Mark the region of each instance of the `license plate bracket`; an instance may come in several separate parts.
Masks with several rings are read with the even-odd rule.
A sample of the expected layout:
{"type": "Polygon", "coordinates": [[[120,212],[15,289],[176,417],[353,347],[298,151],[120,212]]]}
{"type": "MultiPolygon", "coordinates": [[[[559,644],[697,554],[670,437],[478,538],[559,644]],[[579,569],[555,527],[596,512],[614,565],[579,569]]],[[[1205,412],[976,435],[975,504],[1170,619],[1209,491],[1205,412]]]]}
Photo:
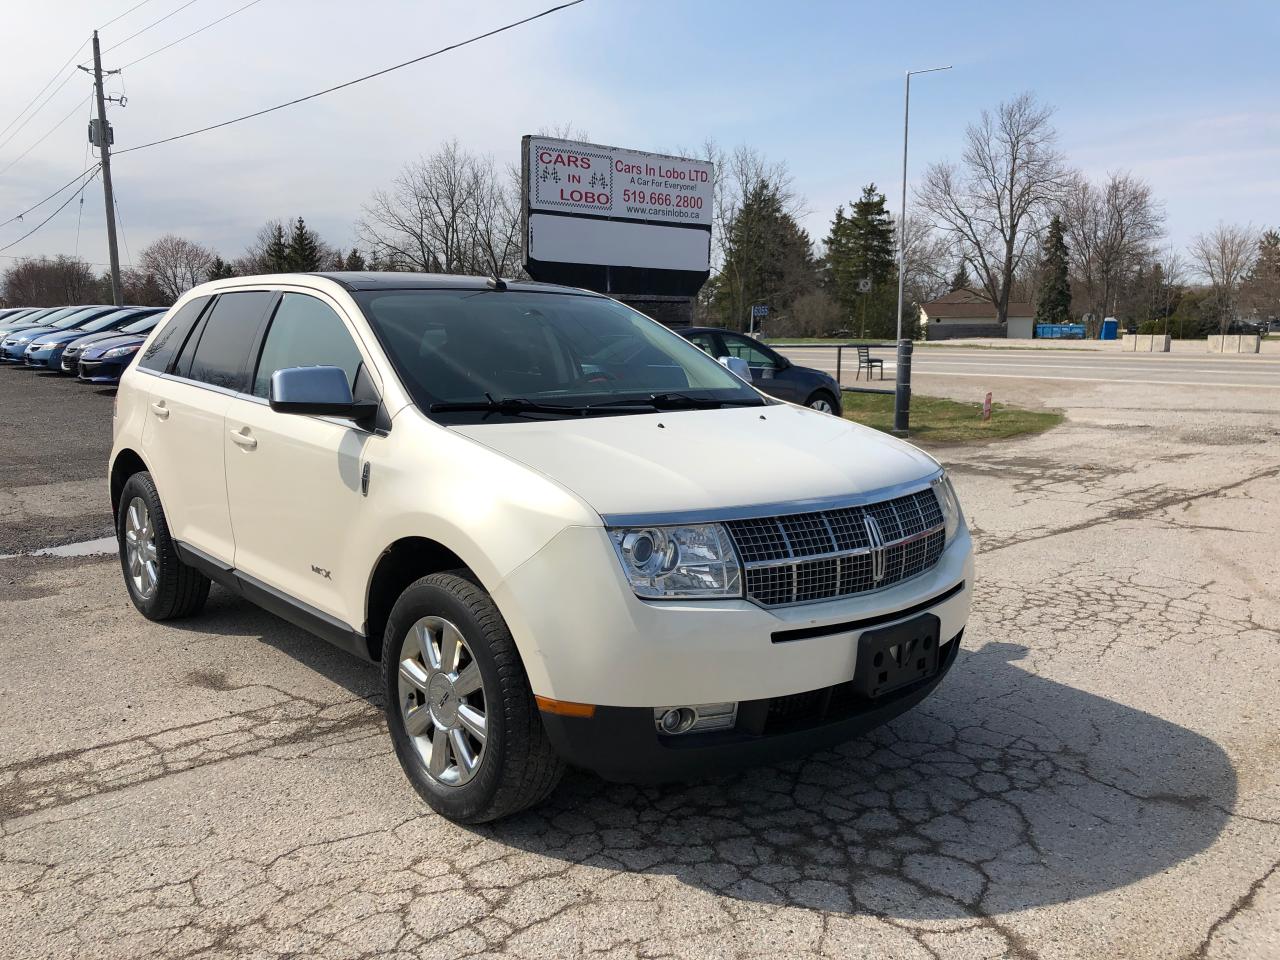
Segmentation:
{"type": "Polygon", "coordinates": [[[900,688],[932,676],[938,670],[940,619],[933,614],[924,614],[897,624],[864,632],[859,639],[853,686],[858,693],[870,699],[878,698],[900,688]]]}

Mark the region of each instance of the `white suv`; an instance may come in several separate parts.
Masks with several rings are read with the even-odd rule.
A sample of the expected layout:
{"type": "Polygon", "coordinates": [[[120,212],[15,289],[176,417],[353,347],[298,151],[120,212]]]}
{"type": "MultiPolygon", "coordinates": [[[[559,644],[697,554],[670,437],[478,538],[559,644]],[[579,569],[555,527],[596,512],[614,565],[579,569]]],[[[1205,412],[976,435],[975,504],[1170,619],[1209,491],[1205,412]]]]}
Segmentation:
{"type": "Polygon", "coordinates": [[[125,581],[136,608],[155,621],[198,612],[212,580],[363,658],[381,662],[391,737],[410,781],[433,808],[458,821],[477,822],[512,814],[548,795],[567,761],[615,779],[660,780],[700,775],[713,768],[796,757],[883,724],[927,696],[954,662],[969,609],[973,575],[972,546],[951,486],[936,461],[909,445],[833,416],[766,398],[680,336],[611,299],[580,290],[531,283],[395,273],[245,277],[205,284],[184,295],[152,334],[119,384],[109,480],[125,581]]]}

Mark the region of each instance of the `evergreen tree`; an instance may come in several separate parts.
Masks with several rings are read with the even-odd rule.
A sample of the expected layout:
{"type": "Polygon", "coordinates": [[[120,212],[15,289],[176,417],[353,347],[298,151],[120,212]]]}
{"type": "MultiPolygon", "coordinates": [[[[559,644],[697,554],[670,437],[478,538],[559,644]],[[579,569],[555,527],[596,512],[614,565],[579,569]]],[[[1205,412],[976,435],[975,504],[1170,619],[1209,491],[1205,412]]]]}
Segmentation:
{"type": "Polygon", "coordinates": [[[290,272],[313,272],[321,269],[321,255],[320,246],[316,235],[307,228],[302,217],[298,217],[293,227],[286,251],[286,269],[290,272]]]}
{"type": "Polygon", "coordinates": [[[1042,280],[1037,306],[1035,323],[1054,324],[1071,322],[1071,291],[1069,277],[1069,258],[1061,218],[1055,215],[1050,224],[1042,265],[1042,280]]]}
{"type": "Polygon", "coordinates": [[[738,212],[726,227],[727,239],[724,263],[715,283],[715,301],[726,327],[747,329],[749,307],[756,302],[767,303],[776,313],[785,310],[797,296],[811,288],[815,279],[815,268],[809,236],[785,209],[776,187],[761,179],[746,192],[738,212]]]}
{"type": "Polygon", "coordinates": [[[281,225],[277,223],[265,248],[263,255],[263,269],[265,273],[281,273],[290,271],[290,249],[281,225]]]}
{"type": "Polygon", "coordinates": [[[348,271],[358,272],[367,270],[366,261],[356,248],[352,248],[344,263],[343,268],[348,271]]]}
{"type": "Polygon", "coordinates": [[[967,267],[967,261],[962,259],[956,272],[950,282],[949,291],[954,292],[961,290],[967,290],[972,288],[972,282],[967,267]]]}
{"type": "Polygon", "coordinates": [[[1252,309],[1261,321],[1280,317],[1280,231],[1268,228],[1259,238],[1257,256],[1243,283],[1242,298],[1246,306],[1252,309]]]}
{"type": "Polygon", "coordinates": [[[235,276],[235,272],[234,268],[219,256],[215,256],[214,260],[209,269],[207,275],[208,280],[212,281],[222,279],[230,278],[235,276]]]}
{"type": "Polygon", "coordinates": [[[889,335],[896,320],[896,290],[897,276],[894,251],[894,222],[887,209],[884,195],[877,192],[874,183],[865,186],[860,199],[852,203],[847,216],[843,206],[838,207],[826,240],[826,282],[831,293],[850,322],[863,331],[869,330],[875,335],[889,335]],[[860,289],[866,279],[871,281],[871,289],[865,292],[860,289]]]}

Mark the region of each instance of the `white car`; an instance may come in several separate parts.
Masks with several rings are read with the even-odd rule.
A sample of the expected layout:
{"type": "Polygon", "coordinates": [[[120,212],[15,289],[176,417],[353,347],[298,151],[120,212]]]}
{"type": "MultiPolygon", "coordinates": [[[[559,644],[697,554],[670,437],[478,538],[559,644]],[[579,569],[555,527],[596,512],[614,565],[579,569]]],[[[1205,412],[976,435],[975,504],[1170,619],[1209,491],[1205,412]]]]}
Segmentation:
{"type": "Polygon", "coordinates": [[[927,696],[954,663],[968,614],[973,578],[972,545],[951,485],[935,460],[906,443],[830,415],[767,398],[683,338],[616,301],[585,291],[533,283],[396,273],[240,277],[197,286],[176,304],[123,375],[117,398],[109,481],[124,576],[132,602],[148,619],[163,620],[197,613],[214,581],[382,668],[391,736],[406,774],[431,807],[460,822],[479,822],[511,814],[547,796],[567,762],[615,779],[658,781],[696,776],[716,768],[794,758],[883,724],[927,696]]]}

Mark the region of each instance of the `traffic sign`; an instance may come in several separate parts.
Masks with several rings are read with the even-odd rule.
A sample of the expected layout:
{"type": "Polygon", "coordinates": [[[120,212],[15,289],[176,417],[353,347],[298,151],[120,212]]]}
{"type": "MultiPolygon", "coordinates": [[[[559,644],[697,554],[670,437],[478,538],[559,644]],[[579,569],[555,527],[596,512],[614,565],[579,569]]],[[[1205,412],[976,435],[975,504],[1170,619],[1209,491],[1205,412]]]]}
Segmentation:
{"type": "Polygon", "coordinates": [[[760,319],[767,318],[769,311],[768,305],[762,304],[756,304],[751,307],[751,315],[753,319],[760,319]]]}

